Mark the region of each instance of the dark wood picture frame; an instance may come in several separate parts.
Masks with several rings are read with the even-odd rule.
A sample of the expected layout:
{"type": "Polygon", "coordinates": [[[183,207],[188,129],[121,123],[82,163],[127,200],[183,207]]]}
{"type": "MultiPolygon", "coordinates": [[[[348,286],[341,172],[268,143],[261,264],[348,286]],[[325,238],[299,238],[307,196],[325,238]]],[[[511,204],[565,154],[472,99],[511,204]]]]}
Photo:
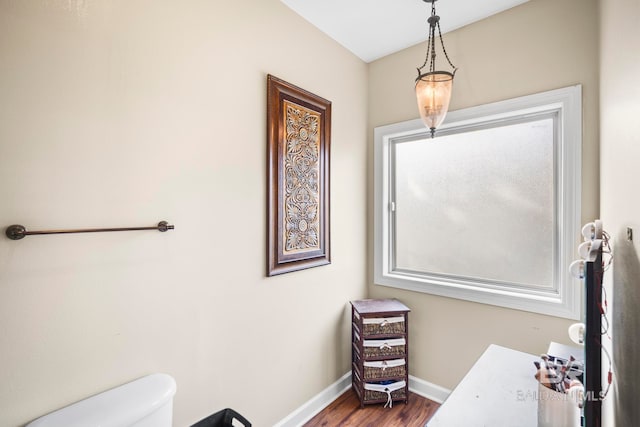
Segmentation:
{"type": "Polygon", "coordinates": [[[323,265],[330,264],[330,175],[331,102],[269,74],[267,80],[267,128],[268,150],[267,156],[268,184],[267,188],[268,206],[268,257],[267,275],[272,276],[323,265]]]}

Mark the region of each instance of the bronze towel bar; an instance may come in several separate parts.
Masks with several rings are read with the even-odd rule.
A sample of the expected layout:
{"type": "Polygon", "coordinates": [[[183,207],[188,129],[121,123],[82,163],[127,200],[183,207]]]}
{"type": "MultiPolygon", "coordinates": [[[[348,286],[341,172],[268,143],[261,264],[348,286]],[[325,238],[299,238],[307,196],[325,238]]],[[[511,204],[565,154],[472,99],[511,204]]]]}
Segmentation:
{"type": "Polygon", "coordinates": [[[7,228],[5,233],[8,238],[12,240],[18,240],[23,238],[28,235],[62,234],[77,233],[100,232],[126,231],[149,230],[156,230],[163,232],[174,229],[174,225],[170,225],[167,221],[160,221],[157,226],[147,227],[137,227],[115,228],[80,229],[62,230],[27,231],[25,227],[21,225],[12,225],[7,228]]]}

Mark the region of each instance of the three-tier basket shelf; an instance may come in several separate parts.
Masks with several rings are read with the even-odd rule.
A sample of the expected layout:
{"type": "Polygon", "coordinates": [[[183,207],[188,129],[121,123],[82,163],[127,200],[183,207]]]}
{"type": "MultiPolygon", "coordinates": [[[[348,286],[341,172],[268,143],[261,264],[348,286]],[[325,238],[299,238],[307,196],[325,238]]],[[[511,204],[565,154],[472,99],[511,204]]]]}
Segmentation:
{"type": "Polygon", "coordinates": [[[394,401],[401,401],[408,402],[408,314],[410,309],[396,299],[366,299],[351,301],[352,309],[352,384],[363,408],[365,404],[383,403],[387,406],[392,406],[394,401]]]}

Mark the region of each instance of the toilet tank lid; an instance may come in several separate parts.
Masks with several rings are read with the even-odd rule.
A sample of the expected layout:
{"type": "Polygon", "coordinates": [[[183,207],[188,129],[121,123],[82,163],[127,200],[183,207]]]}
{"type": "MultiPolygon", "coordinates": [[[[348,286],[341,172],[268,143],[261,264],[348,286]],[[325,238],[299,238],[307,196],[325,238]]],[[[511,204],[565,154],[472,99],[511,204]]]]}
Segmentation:
{"type": "Polygon", "coordinates": [[[157,410],[173,398],[176,391],[176,382],[170,375],[158,373],[150,375],[90,397],[37,419],[27,425],[27,427],[121,427],[128,426],[157,410]]]}

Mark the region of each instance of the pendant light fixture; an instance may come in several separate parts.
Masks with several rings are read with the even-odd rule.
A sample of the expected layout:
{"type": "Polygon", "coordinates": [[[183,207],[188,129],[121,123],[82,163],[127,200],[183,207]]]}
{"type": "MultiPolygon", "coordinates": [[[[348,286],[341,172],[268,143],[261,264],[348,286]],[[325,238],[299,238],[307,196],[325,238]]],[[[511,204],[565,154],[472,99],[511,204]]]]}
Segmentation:
{"type": "Polygon", "coordinates": [[[428,20],[429,26],[429,34],[427,44],[427,51],[424,63],[421,67],[417,68],[418,72],[418,76],[415,88],[420,116],[426,127],[430,129],[432,139],[435,135],[435,130],[443,121],[446,115],[448,109],[451,96],[453,79],[457,69],[452,63],[447,54],[442,38],[439,21],[440,17],[436,14],[435,5],[436,0],[423,0],[424,2],[432,4],[431,9],[431,15],[428,20]],[[443,71],[436,71],[435,65],[436,57],[436,27],[444,55],[453,72],[443,71]],[[425,72],[421,71],[428,65],[429,63],[429,71],[425,72]]]}

